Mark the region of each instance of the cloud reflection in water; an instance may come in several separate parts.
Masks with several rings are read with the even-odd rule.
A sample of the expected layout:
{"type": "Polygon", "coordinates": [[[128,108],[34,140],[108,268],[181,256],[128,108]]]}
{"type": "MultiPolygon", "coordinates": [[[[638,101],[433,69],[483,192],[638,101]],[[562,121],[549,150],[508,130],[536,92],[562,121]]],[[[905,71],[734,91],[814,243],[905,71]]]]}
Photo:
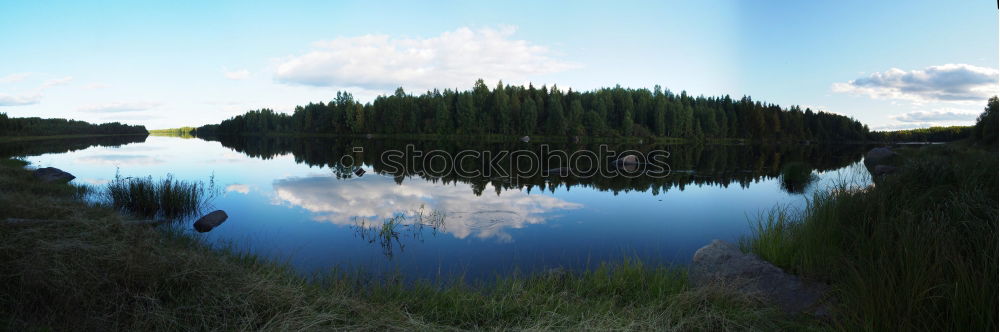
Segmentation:
{"type": "Polygon", "coordinates": [[[468,187],[421,181],[412,181],[396,184],[392,178],[384,176],[368,176],[360,178],[338,179],[331,176],[313,176],[281,179],[273,182],[276,204],[287,204],[303,208],[316,214],[313,219],[343,225],[354,225],[358,218],[381,220],[402,214],[407,216],[407,222],[412,222],[415,218],[409,218],[422,208],[431,211],[437,211],[446,215],[440,230],[461,239],[472,235],[481,239],[494,238],[503,241],[511,241],[510,235],[503,230],[510,228],[521,228],[528,224],[542,224],[545,220],[544,214],[560,210],[578,209],[583,205],[540,194],[530,195],[521,191],[506,191],[499,195],[489,195],[475,196],[468,187]]]}

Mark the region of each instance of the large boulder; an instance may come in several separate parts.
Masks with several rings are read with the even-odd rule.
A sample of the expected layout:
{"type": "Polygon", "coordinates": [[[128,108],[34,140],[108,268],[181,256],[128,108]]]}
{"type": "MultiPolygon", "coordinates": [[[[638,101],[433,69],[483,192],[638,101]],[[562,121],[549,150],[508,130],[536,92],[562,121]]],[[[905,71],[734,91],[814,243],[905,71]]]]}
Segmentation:
{"type": "Polygon", "coordinates": [[[879,147],[871,150],[865,154],[864,164],[869,173],[872,175],[873,181],[878,181],[883,176],[898,171],[894,165],[899,163],[898,158],[899,158],[898,154],[887,147],[879,147]]]}
{"type": "Polygon", "coordinates": [[[688,277],[693,286],[702,287],[717,284],[732,286],[741,292],[751,294],[759,294],[768,302],[777,306],[783,311],[790,314],[805,313],[821,316],[829,316],[829,305],[825,298],[829,288],[824,284],[802,280],[761,259],[755,255],[742,253],[736,246],[720,240],[716,240],[701,248],[694,254],[688,277]]]}
{"type": "Polygon", "coordinates": [[[56,182],[63,183],[68,182],[74,179],[76,177],[69,173],[53,167],[47,167],[34,170],[33,173],[34,176],[41,181],[46,182],[56,182]]]}
{"type": "Polygon", "coordinates": [[[228,219],[228,215],[222,210],[216,210],[199,218],[194,224],[195,230],[202,233],[210,231],[228,219]]]}
{"type": "Polygon", "coordinates": [[[865,167],[872,171],[877,165],[881,165],[894,163],[898,154],[887,147],[879,147],[873,149],[866,153],[864,161],[865,167]]]}

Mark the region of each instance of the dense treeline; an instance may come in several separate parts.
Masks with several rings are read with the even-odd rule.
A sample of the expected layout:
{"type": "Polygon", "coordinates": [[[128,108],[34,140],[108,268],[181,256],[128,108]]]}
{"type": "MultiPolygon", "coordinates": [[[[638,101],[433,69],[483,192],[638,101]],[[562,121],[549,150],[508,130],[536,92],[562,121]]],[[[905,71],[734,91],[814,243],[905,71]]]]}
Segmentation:
{"type": "Polygon", "coordinates": [[[177,137],[184,138],[194,138],[194,131],[197,129],[194,127],[182,127],[178,128],[160,129],[149,130],[150,135],[160,135],[177,137]]]}
{"type": "Polygon", "coordinates": [[[116,122],[97,124],[93,124],[82,121],[62,119],[45,119],[36,117],[24,118],[17,118],[9,117],[4,113],[0,113],[0,136],[42,136],[65,135],[79,135],[83,134],[88,135],[111,134],[117,135],[126,134],[130,134],[143,135],[148,133],[145,127],[140,125],[129,125],[116,122]]]}
{"type": "Polygon", "coordinates": [[[220,124],[200,127],[197,131],[201,135],[281,133],[379,134],[498,135],[592,136],[601,137],[625,136],[691,138],[728,138],[774,140],[865,140],[869,138],[869,128],[852,118],[793,106],[787,109],[747,98],[690,96],[685,91],[678,94],[656,87],[652,90],[615,87],[586,92],[563,91],[555,87],[511,86],[500,83],[491,90],[480,80],[468,91],[435,90],[419,95],[409,95],[401,87],[392,95],[378,97],[371,103],[360,104],[350,93],[338,92],[335,100],[298,106],[291,116],[268,109],[251,111],[224,121],[220,124]]]}
{"type": "Polygon", "coordinates": [[[180,128],[157,129],[149,130],[150,135],[151,134],[177,135],[187,135],[193,132],[197,128],[191,127],[178,127],[180,128]]]}
{"type": "Polygon", "coordinates": [[[111,135],[107,136],[98,136],[42,139],[32,140],[29,145],[22,142],[14,142],[0,143],[0,158],[19,158],[54,153],[62,153],[86,149],[94,146],[111,147],[117,147],[134,143],[141,143],[145,142],[148,136],[144,135],[111,135]]]}
{"type": "Polygon", "coordinates": [[[977,122],[973,128],[973,140],[981,144],[994,145],[994,146],[998,144],[998,108],[998,96],[994,96],[988,100],[988,104],[983,113],[978,117],[977,122]]]}
{"type": "Polygon", "coordinates": [[[947,127],[934,127],[904,130],[877,132],[873,132],[873,136],[878,137],[881,141],[896,142],[948,142],[968,138],[973,132],[973,127],[969,126],[951,126],[947,127]]]}

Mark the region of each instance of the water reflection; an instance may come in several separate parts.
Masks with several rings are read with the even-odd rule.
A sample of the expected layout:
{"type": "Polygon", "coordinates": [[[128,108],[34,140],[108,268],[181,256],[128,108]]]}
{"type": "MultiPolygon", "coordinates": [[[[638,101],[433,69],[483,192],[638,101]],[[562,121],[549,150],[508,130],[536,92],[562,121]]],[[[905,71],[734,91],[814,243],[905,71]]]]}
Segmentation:
{"type": "Polygon", "coordinates": [[[147,135],[122,135],[120,136],[102,136],[53,139],[33,140],[26,142],[15,142],[0,144],[0,157],[20,157],[35,156],[50,153],[62,153],[85,149],[93,146],[118,147],[134,143],[142,143],[146,141],[147,135]]]}
{"type": "Polygon", "coordinates": [[[496,195],[470,196],[468,190],[458,186],[439,182],[421,181],[397,182],[394,178],[386,176],[369,176],[340,179],[334,176],[314,176],[310,177],[297,177],[275,180],[273,186],[276,202],[302,208],[314,213],[313,219],[343,225],[354,225],[356,219],[383,220],[404,216],[402,224],[413,224],[421,208],[448,216],[439,226],[441,231],[460,239],[472,236],[483,239],[512,240],[505,229],[522,227],[526,225],[543,223],[547,214],[560,211],[581,208],[580,204],[569,202],[551,196],[532,195],[525,191],[506,191],[496,195]]]}
{"type": "Polygon", "coordinates": [[[230,184],[225,187],[225,191],[228,192],[234,192],[246,195],[250,192],[250,186],[245,184],[230,184]]]}
{"type": "MultiPolygon", "coordinates": [[[[531,192],[537,190],[554,191],[561,187],[585,186],[614,193],[635,191],[650,192],[655,195],[674,189],[683,190],[685,186],[706,184],[727,187],[734,184],[744,188],[755,182],[779,177],[783,168],[795,162],[808,162],[808,171],[828,171],[843,168],[860,160],[867,145],[670,145],[656,144],[636,145],[614,144],[607,146],[612,151],[633,151],[644,153],[655,150],[669,151],[667,162],[672,170],[671,175],[666,178],[642,175],[636,177],[620,176],[561,176],[540,171],[530,176],[516,177],[490,176],[464,176],[448,168],[474,169],[489,175],[486,164],[498,166],[506,174],[514,173],[512,168],[554,169],[567,166],[555,164],[523,165],[534,161],[511,160],[506,156],[495,161],[472,159],[462,160],[460,165],[445,164],[440,159],[424,161],[420,155],[406,155],[402,158],[410,161],[401,168],[386,164],[381,155],[387,151],[407,151],[407,145],[413,145],[412,150],[425,152],[435,150],[443,151],[453,156],[464,150],[489,151],[496,157],[502,151],[530,150],[541,156],[542,162],[547,162],[549,156],[560,151],[600,151],[600,144],[547,144],[380,140],[320,138],[257,137],[236,136],[211,138],[234,150],[255,158],[268,159],[291,154],[297,163],[330,168],[337,179],[353,179],[360,166],[370,167],[375,173],[390,176],[400,185],[410,176],[445,185],[461,183],[468,184],[474,194],[479,195],[491,188],[498,195],[506,190],[531,192]]],[[[786,186],[792,193],[800,192],[801,186],[786,186]]],[[[593,165],[583,165],[582,169],[589,169],[593,165]]]]}
{"type": "MultiPolygon", "coordinates": [[[[158,177],[171,174],[188,181],[206,181],[212,173],[227,193],[213,202],[215,208],[225,210],[234,222],[202,235],[206,242],[231,244],[272,259],[287,260],[305,274],[338,266],[378,273],[402,272],[413,279],[451,273],[489,278],[499,270],[541,271],[550,267],[585,268],[594,263],[633,254],[648,262],[686,263],[696,249],[716,238],[733,241],[750,231],[747,218],[776,205],[802,207],[806,197],[798,193],[820,189],[850,170],[831,172],[860,161],[864,145],[611,145],[611,150],[644,152],[657,149],[668,150],[672,175],[662,178],[646,176],[581,177],[538,174],[526,177],[436,175],[419,162],[393,170],[378,158],[386,150],[403,150],[410,143],[418,150],[441,150],[453,153],[463,150],[492,151],[527,149],[540,152],[540,144],[366,139],[272,137],[268,138],[235,137],[210,140],[186,140],[164,137],[112,138],[69,140],[70,147],[42,144],[0,145],[0,151],[37,154],[78,150],[93,143],[104,147],[27,158],[36,165],[53,165],[79,176],[77,182],[99,184],[113,178],[118,164],[123,176],[158,177]],[[821,179],[803,190],[798,182],[781,182],[782,169],[798,160],[806,164],[805,171],[821,179]],[[126,163],[143,157],[158,158],[164,163],[126,163]],[[427,217],[439,210],[440,221],[427,217]]],[[[577,151],[598,149],[595,144],[550,144],[551,150],[577,151]]],[[[557,163],[540,169],[566,167],[557,163]]]]}
{"type": "Polygon", "coordinates": [[[86,164],[117,166],[144,166],[160,164],[164,163],[165,161],[159,158],[153,157],[146,155],[120,154],[107,154],[105,155],[98,155],[82,157],[76,159],[76,162],[86,164]]]}
{"type": "Polygon", "coordinates": [[[422,206],[415,214],[414,222],[406,223],[407,215],[401,214],[377,222],[367,218],[356,218],[355,223],[352,227],[359,238],[371,244],[378,244],[382,249],[383,255],[391,259],[398,248],[401,253],[406,246],[401,240],[412,239],[423,242],[425,230],[429,230],[431,236],[437,235],[439,229],[445,228],[446,213],[439,211],[426,212],[422,206]]]}

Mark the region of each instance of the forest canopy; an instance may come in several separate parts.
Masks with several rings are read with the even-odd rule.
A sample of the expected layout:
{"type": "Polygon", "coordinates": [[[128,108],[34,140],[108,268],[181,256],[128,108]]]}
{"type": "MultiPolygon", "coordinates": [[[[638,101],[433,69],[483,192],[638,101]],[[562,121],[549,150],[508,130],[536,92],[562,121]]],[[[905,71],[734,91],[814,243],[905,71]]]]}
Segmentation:
{"type": "Polygon", "coordinates": [[[745,97],[740,98],[692,96],[683,91],[678,94],[656,86],[653,90],[616,87],[583,92],[570,90],[564,91],[556,87],[512,86],[499,83],[492,89],[479,79],[470,91],[434,90],[418,95],[408,94],[400,87],[391,95],[379,96],[371,103],[360,103],[348,92],[338,92],[334,100],[297,106],[291,115],[267,109],[254,110],[213,125],[199,127],[196,132],[202,135],[263,134],[267,133],[342,134],[528,135],[613,137],[620,136],[690,138],[727,138],[773,140],[860,141],[871,138],[868,127],[850,117],[793,106],[786,108],[745,97]]]}
{"type": "Polygon", "coordinates": [[[23,118],[13,118],[4,113],[0,113],[0,136],[44,136],[67,135],[120,135],[127,134],[144,135],[148,133],[143,125],[129,125],[116,122],[97,124],[93,124],[83,121],[71,120],[55,118],[51,119],[45,119],[37,117],[23,118]]]}

